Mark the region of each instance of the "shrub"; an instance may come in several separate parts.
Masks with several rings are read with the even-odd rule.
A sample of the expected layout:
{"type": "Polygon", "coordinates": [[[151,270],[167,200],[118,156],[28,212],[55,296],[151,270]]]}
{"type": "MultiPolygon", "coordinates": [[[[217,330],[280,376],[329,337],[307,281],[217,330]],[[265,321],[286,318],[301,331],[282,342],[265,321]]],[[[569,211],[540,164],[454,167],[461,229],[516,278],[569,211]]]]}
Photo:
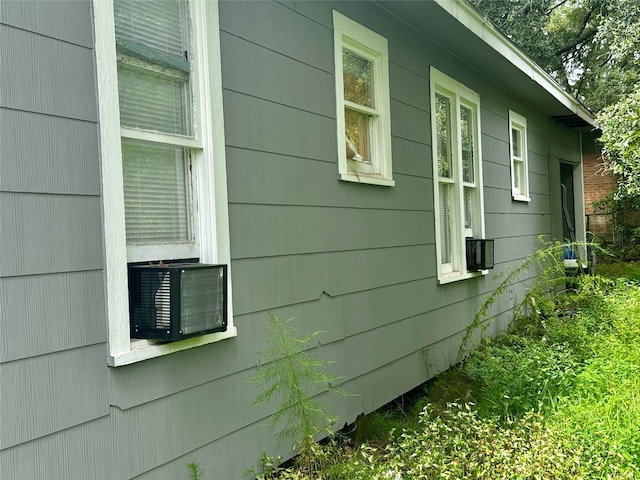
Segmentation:
{"type": "Polygon", "coordinates": [[[428,405],[421,414],[421,430],[403,432],[397,441],[380,450],[366,445],[361,446],[351,460],[343,466],[339,476],[333,478],[356,480],[451,479],[557,479],[633,478],[633,468],[615,468],[601,456],[588,456],[587,447],[574,442],[569,442],[561,432],[546,425],[541,414],[529,411],[521,419],[508,421],[502,426],[496,418],[481,418],[468,406],[452,404],[445,415],[435,416],[428,405]]]}
{"type": "Polygon", "coordinates": [[[505,418],[521,416],[528,411],[546,405],[552,405],[556,397],[567,390],[574,380],[576,373],[576,363],[573,359],[570,350],[562,344],[548,344],[510,335],[502,338],[500,343],[487,342],[471,355],[465,363],[464,372],[481,386],[476,398],[480,413],[486,416],[497,415],[505,418]]]}
{"type": "MultiPolygon", "coordinates": [[[[296,335],[297,330],[291,323],[294,319],[282,319],[270,314],[266,341],[267,349],[264,353],[266,362],[252,378],[252,382],[261,386],[263,390],[252,404],[252,408],[274,401],[280,401],[269,422],[276,430],[278,439],[292,441],[294,450],[298,450],[298,466],[305,471],[314,472],[318,467],[315,455],[315,437],[319,435],[330,435],[335,418],[329,408],[316,397],[327,390],[340,395],[349,395],[343,389],[330,385],[341,378],[328,375],[325,370],[330,362],[311,358],[306,351],[311,341],[322,332],[317,331],[302,337],[296,335]]],[[[263,456],[263,465],[269,457],[263,456]]],[[[272,478],[270,475],[261,478],[272,478]]],[[[253,473],[253,467],[249,472],[253,473]]]]}

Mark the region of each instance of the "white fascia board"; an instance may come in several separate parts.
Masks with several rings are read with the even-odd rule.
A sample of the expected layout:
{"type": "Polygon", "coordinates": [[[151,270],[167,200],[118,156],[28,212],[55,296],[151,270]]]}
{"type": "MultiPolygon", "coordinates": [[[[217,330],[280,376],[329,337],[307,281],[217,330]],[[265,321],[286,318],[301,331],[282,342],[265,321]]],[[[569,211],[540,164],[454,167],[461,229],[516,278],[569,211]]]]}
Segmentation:
{"type": "Polygon", "coordinates": [[[487,21],[479,12],[463,0],[434,0],[437,4],[478,37],[517,68],[552,95],[557,101],[591,125],[596,126],[596,122],[592,115],[580,102],[567,92],[545,71],[525,54],[501,32],[487,21]]]}

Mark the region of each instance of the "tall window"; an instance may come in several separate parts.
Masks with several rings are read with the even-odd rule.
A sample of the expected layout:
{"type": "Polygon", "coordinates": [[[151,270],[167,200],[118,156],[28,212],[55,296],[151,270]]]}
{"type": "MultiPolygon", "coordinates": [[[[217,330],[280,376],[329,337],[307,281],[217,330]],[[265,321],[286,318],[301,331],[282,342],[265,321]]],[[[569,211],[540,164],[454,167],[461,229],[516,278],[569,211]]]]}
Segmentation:
{"type": "Polygon", "coordinates": [[[339,173],[342,180],[390,186],[394,185],[392,177],[388,56],[387,39],[334,11],[335,74],[336,80],[339,173]]]}
{"type": "Polygon", "coordinates": [[[512,111],[509,111],[510,147],[511,167],[512,189],[512,195],[514,200],[523,201],[529,201],[528,168],[527,135],[527,127],[526,118],[512,111]]]}
{"type": "Polygon", "coordinates": [[[134,262],[157,262],[178,259],[197,259],[203,263],[230,263],[228,220],[217,1],[184,0],[95,0],[94,4],[96,65],[98,77],[99,120],[101,144],[105,249],[105,269],[109,338],[109,364],[118,366],[236,335],[230,308],[227,332],[206,335],[199,339],[162,346],[129,338],[129,320],[127,286],[127,264],[134,262]]]}
{"type": "Polygon", "coordinates": [[[193,212],[196,208],[191,189],[191,161],[202,149],[199,132],[195,131],[192,111],[199,102],[198,96],[193,87],[191,60],[195,55],[186,0],[140,1],[114,0],[114,8],[123,168],[126,231],[129,261],[156,260],[199,257],[193,212]]]}
{"type": "Polygon", "coordinates": [[[441,283],[470,277],[474,274],[466,272],[465,247],[465,237],[484,238],[484,223],[480,139],[480,102],[478,94],[431,67],[431,91],[434,171],[434,201],[436,216],[436,244],[438,260],[438,276],[441,283]]]}

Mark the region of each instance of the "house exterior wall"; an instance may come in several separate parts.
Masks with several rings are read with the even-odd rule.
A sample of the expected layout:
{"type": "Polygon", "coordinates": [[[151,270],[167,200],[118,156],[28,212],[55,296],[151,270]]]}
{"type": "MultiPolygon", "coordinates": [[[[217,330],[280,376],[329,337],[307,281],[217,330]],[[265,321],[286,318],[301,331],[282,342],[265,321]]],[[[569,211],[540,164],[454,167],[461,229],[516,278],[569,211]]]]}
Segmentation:
{"type": "MultiPolygon", "coordinates": [[[[89,1],[49,2],[1,2],[0,10],[0,221],[0,473],[7,479],[147,479],[186,478],[188,462],[197,461],[208,479],[238,479],[263,453],[289,455],[289,446],[276,444],[271,429],[263,426],[274,406],[246,409],[258,392],[249,382],[261,359],[268,313],[296,319],[301,333],[325,330],[313,354],[332,361],[331,372],[344,378],[342,387],[357,396],[327,399],[339,415],[338,426],[379,407],[454,363],[461,336],[481,298],[498,284],[498,277],[536,248],[539,234],[550,236],[561,214],[555,175],[560,161],[580,165],[579,135],[536,112],[535,105],[524,105],[496,80],[483,77],[443,49],[447,39],[434,40],[410,29],[367,2],[221,2],[219,6],[235,326],[238,337],[118,368],[107,367],[99,163],[91,9],[89,1]],[[496,239],[496,269],[486,276],[439,286],[436,278],[429,89],[429,67],[434,66],[480,94],[486,237],[496,239]],[[389,43],[394,188],[338,181],[336,134],[332,8],[386,37],[389,43]],[[507,115],[510,109],[527,117],[531,203],[511,201],[507,115]]],[[[516,285],[493,308],[500,328],[525,285],[516,285]]]]}
{"type": "Polygon", "coordinates": [[[2,2],[0,6],[0,475],[1,479],[61,478],[100,478],[109,468],[111,445],[109,435],[108,369],[105,364],[105,329],[99,163],[90,6],[88,1],[58,2],[2,2]]]}

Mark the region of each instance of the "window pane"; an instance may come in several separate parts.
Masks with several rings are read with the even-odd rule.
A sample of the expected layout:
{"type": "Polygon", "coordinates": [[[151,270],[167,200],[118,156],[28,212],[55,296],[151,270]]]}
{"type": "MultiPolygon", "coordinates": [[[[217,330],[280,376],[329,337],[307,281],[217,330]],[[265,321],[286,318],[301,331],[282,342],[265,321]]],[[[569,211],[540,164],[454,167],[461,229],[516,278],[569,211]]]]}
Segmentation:
{"type": "Polygon", "coordinates": [[[473,229],[473,210],[474,200],[475,188],[471,187],[464,187],[464,211],[465,229],[473,229]]]}
{"type": "Polygon", "coordinates": [[[452,178],[452,155],[451,132],[451,104],[449,98],[436,93],[436,130],[438,173],[442,177],[452,178]]]}
{"type": "Polygon", "coordinates": [[[460,107],[461,137],[461,150],[463,173],[463,181],[465,182],[474,183],[474,145],[475,141],[474,134],[474,128],[472,110],[469,108],[462,106],[460,107]]]}
{"type": "Polygon", "coordinates": [[[344,99],[368,107],[374,108],[373,87],[373,62],[356,54],[348,49],[343,49],[343,67],[344,99]]]}
{"type": "Polygon", "coordinates": [[[187,28],[187,6],[185,0],[114,0],[114,12],[117,38],[138,43],[179,59],[183,59],[187,50],[188,39],[187,28]]]}
{"type": "Polygon", "coordinates": [[[522,139],[520,130],[513,127],[511,131],[512,139],[512,149],[514,157],[522,158],[521,139],[522,139]]]}
{"type": "Polygon", "coordinates": [[[368,115],[345,108],[345,121],[347,158],[350,159],[371,163],[369,151],[369,123],[372,118],[368,115]]]}
{"type": "Polygon", "coordinates": [[[191,229],[188,196],[188,153],[186,148],[154,144],[126,139],[122,139],[122,147],[127,244],[142,244],[191,241],[191,229]]]}
{"type": "Polygon", "coordinates": [[[440,228],[440,236],[441,258],[441,263],[446,264],[451,263],[451,202],[452,186],[448,184],[439,184],[439,192],[440,228]]]}
{"type": "Polygon", "coordinates": [[[520,190],[522,182],[522,178],[523,162],[514,160],[513,164],[514,172],[514,187],[516,190],[520,192],[520,190]]]}
{"type": "Polygon", "coordinates": [[[173,133],[186,135],[190,134],[186,114],[188,107],[188,84],[185,76],[172,76],[119,62],[118,67],[118,85],[120,104],[120,121],[123,126],[140,128],[168,133],[173,133]]]}

